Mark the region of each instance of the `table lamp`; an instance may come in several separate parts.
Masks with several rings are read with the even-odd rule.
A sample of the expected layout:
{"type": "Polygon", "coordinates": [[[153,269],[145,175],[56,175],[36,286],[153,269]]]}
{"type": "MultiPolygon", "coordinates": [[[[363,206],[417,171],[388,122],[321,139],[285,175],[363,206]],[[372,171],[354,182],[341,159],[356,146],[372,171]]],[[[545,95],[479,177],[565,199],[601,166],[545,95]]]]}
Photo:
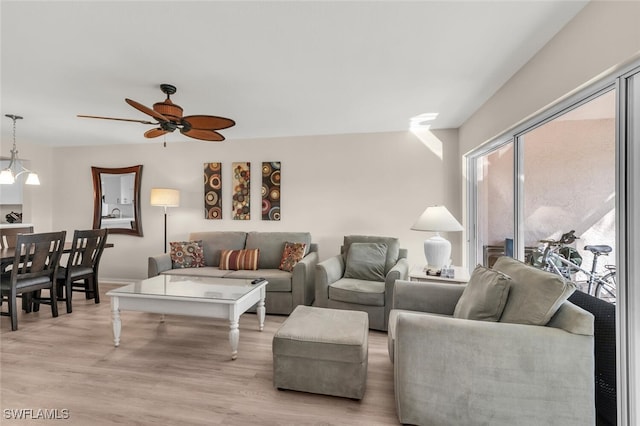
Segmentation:
{"type": "Polygon", "coordinates": [[[424,241],[424,251],[428,268],[438,271],[449,262],[451,252],[451,243],[440,235],[439,232],[451,232],[462,231],[463,227],[447,209],[445,206],[429,206],[421,215],[411,228],[412,230],[436,232],[436,235],[424,241]]]}
{"type": "Polygon", "coordinates": [[[178,207],[180,200],[180,194],[177,189],[163,188],[151,188],[150,202],[151,206],[160,206],[164,208],[164,253],[167,253],[167,207],[178,207]]]}

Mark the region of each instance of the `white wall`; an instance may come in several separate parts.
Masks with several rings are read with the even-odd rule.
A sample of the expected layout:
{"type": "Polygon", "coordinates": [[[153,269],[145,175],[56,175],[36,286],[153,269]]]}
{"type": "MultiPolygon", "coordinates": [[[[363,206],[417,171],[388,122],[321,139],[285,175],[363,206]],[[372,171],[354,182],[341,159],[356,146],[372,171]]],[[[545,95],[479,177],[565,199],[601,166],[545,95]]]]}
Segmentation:
{"type": "MultiPolygon", "coordinates": [[[[160,139],[146,140],[141,144],[92,147],[57,148],[53,150],[53,163],[57,165],[53,173],[52,229],[67,229],[92,228],[93,192],[90,166],[121,167],[142,164],[141,216],[144,238],[113,234],[108,238],[116,247],[105,250],[100,273],[103,279],[137,279],[146,277],[148,256],[163,253],[163,209],[148,205],[151,187],[173,187],[181,190],[181,207],[168,209],[168,232],[170,241],[187,238],[189,232],[210,230],[309,231],[318,244],[321,259],[337,254],[344,235],[357,234],[396,236],[408,250],[411,264],[424,263],[422,242],[432,234],[409,230],[412,224],[427,206],[444,203],[460,219],[460,176],[456,131],[438,131],[437,135],[428,133],[430,149],[414,134],[407,132],[243,140],[230,140],[220,143],[194,141],[170,143],[164,149],[160,139]],[[261,221],[260,168],[262,161],[282,161],[282,219],[278,222],[261,221]],[[250,161],[252,174],[251,199],[251,221],[231,220],[231,162],[250,161]],[[223,162],[223,220],[207,220],[203,218],[203,166],[205,162],[223,162]]],[[[460,235],[451,235],[454,261],[461,258],[460,235]]]]}
{"type": "Polygon", "coordinates": [[[640,55],[640,26],[637,21],[640,14],[640,1],[622,1],[596,0],[592,1],[470,118],[460,127],[459,132],[461,155],[498,135],[605,72],[640,55]]]}

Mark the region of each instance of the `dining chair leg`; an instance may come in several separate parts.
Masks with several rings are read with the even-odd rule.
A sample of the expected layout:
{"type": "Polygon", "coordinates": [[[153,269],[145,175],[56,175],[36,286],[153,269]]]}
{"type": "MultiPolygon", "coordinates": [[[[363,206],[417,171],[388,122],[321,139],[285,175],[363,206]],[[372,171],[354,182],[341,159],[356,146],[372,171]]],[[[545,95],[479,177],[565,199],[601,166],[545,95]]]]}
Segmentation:
{"type": "Polygon", "coordinates": [[[50,293],[51,310],[53,318],[54,317],[58,317],[57,297],[57,293],[55,284],[51,286],[50,293]]]}
{"type": "Polygon", "coordinates": [[[100,296],[99,292],[98,283],[97,277],[93,276],[91,279],[93,291],[94,293],[94,300],[95,304],[99,304],[100,302],[100,296]]]}
{"type": "Polygon", "coordinates": [[[38,312],[40,308],[40,304],[41,290],[37,290],[29,294],[29,311],[38,312]]]}
{"type": "Polygon", "coordinates": [[[20,295],[22,300],[22,308],[25,312],[26,313],[30,313],[32,310],[32,293],[30,292],[25,292],[27,293],[23,293],[20,295]]]}
{"type": "Polygon", "coordinates": [[[8,306],[11,319],[11,327],[12,331],[16,331],[18,329],[17,312],[16,294],[12,292],[10,292],[9,297],[9,306],[8,306]]]}
{"type": "Polygon", "coordinates": [[[66,281],[64,286],[65,296],[66,305],[67,313],[72,313],[72,285],[71,281],[66,281]]]}

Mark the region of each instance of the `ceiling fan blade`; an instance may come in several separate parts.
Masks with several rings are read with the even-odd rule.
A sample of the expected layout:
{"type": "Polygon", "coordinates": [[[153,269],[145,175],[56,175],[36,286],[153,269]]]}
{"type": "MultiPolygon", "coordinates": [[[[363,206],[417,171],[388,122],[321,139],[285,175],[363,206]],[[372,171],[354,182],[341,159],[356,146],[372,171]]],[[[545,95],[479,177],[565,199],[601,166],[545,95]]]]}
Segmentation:
{"type": "Polygon", "coordinates": [[[217,132],[213,130],[199,129],[193,129],[187,130],[181,129],[181,133],[189,137],[201,140],[212,141],[221,141],[225,140],[224,136],[217,132]]]}
{"type": "Polygon", "coordinates": [[[77,117],[84,118],[91,118],[98,119],[113,120],[120,121],[135,122],[145,124],[155,125],[159,123],[155,122],[152,122],[143,120],[129,119],[121,118],[105,117],[101,116],[83,115],[77,115],[77,117]]]}
{"type": "Polygon", "coordinates": [[[193,115],[189,116],[183,117],[183,122],[187,122],[192,129],[211,130],[218,130],[227,128],[231,127],[235,125],[235,121],[231,119],[222,117],[206,115],[193,115]]]}
{"type": "Polygon", "coordinates": [[[156,129],[152,129],[145,132],[144,135],[147,138],[154,138],[165,134],[169,132],[168,131],[161,128],[154,128],[156,129]]]}
{"type": "Polygon", "coordinates": [[[156,118],[158,121],[163,122],[171,121],[168,118],[152,109],[141,104],[137,102],[127,98],[124,100],[131,106],[146,114],[156,118]]]}

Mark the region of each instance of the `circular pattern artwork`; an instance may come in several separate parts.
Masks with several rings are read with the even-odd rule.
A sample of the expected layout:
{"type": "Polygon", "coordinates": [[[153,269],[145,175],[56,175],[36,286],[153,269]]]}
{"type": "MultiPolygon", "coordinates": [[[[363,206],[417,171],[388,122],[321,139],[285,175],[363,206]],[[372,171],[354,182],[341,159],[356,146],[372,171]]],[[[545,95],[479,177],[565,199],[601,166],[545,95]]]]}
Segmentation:
{"type": "Polygon", "coordinates": [[[221,163],[217,162],[215,163],[204,163],[204,209],[205,207],[204,216],[207,219],[222,219],[222,193],[221,163]]]}
{"type": "Polygon", "coordinates": [[[281,166],[281,162],[263,162],[262,165],[262,220],[279,221],[280,219],[280,188],[281,166]]]}
{"type": "Polygon", "coordinates": [[[234,220],[250,220],[250,162],[235,162],[232,164],[233,172],[233,180],[232,185],[233,189],[232,200],[232,214],[234,220]]]}

